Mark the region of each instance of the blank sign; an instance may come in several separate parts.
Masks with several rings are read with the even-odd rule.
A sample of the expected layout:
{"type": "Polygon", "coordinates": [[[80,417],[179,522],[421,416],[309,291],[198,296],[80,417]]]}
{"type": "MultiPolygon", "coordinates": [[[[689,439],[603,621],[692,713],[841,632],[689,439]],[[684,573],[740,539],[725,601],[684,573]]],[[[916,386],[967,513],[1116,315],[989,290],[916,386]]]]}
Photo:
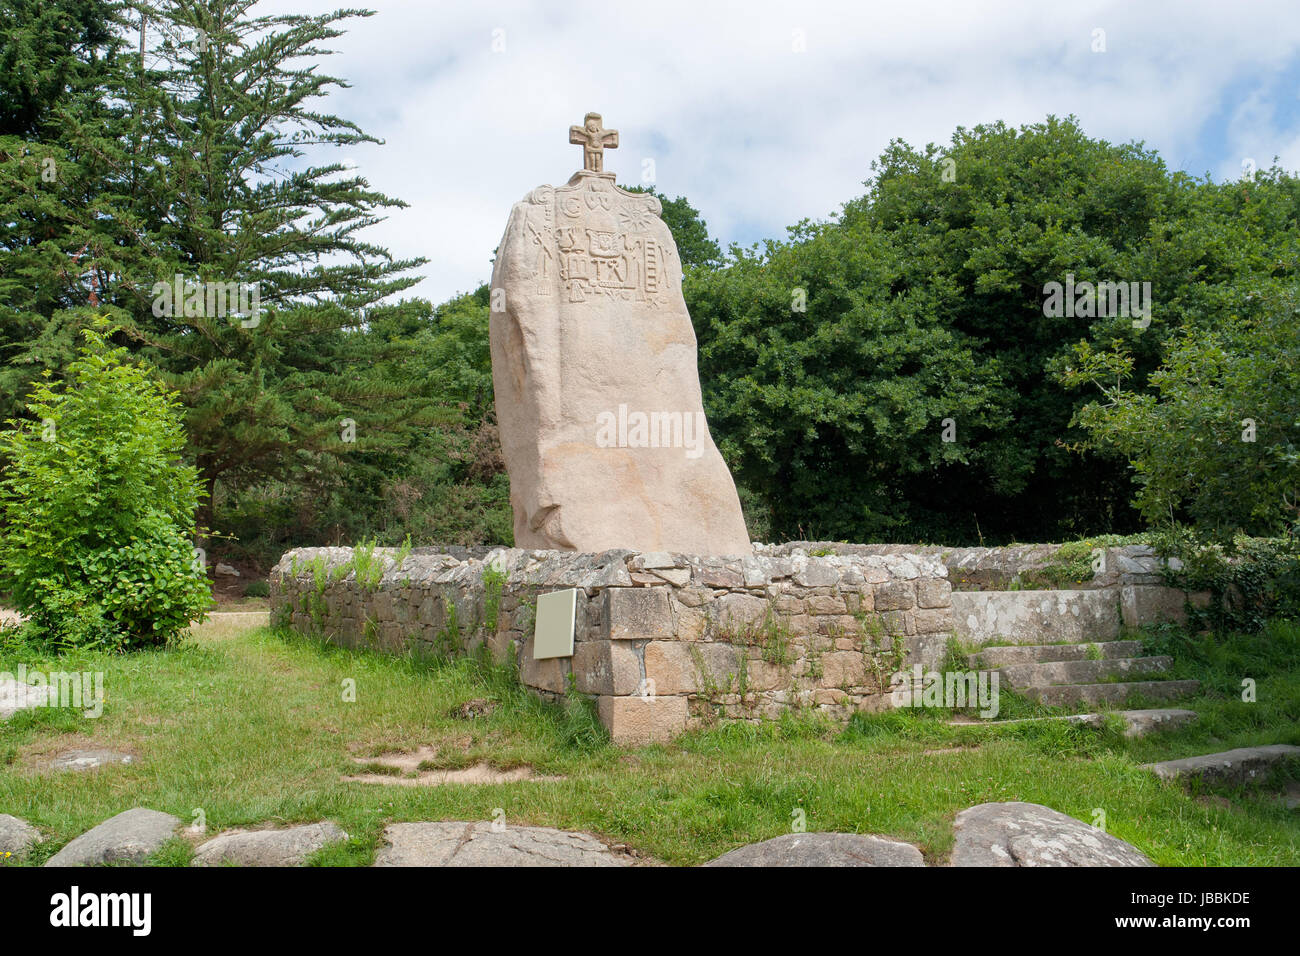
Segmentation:
{"type": "Polygon", "coordinates": [[[573,657],[576,599],[577,589],[567,589],[539,595],[536,608],[534,651],[534,659],[573,657]]]}

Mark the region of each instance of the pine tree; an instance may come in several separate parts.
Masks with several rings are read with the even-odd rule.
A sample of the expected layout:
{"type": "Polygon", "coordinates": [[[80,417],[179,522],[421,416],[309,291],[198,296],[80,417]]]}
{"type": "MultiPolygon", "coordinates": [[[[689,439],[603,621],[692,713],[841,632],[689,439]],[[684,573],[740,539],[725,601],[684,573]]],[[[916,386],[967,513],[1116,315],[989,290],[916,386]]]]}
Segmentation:
{"type": "MultiPolygon", "coordinates": [[[[368,317],[383,301],[419,281],[407,273],[425,260],[397,260],[359,235],[401,202],[374,190],[342,161],[309,166],[322,148],[378,142],[353,123],[319,110],[319,101],[346,81],[317,69],[342,20],[370,13],[350,10],[316,16],[251,16],[249,0],[164,0],[147,7],[146,56],[122,93],[134,106],[128,140],[143,158],[119,178],[144,255],[115,278],[115,300],[130,313],[128,331],[186,401],[190,451],[213,499],[218,480],[235,485],[328,473],[359,457],[406,447],[418,432],[447,418],[419,383],[393,376],[391,357],[403,344],[368,334],[368,317]],[[221,291],[250,294],[243,312],[220,300],[221,291]]],[[[419,311],[418,302],[381,307],[419,311]]]]}
{"type": "Polygon", "coordinates": [[[103,94],[125,57],[120,5],[106,0],[0,0],[0,421],[17,415],[29,385],[45,371],[56,371],[71,361],[76,345],[76,330],[93,310],[86,308],[106,276],[100,260],[120,244],[113,236],[119,219],[112,192],[102,189],[111,172],[123,106],[107,102],[103,94]]]}

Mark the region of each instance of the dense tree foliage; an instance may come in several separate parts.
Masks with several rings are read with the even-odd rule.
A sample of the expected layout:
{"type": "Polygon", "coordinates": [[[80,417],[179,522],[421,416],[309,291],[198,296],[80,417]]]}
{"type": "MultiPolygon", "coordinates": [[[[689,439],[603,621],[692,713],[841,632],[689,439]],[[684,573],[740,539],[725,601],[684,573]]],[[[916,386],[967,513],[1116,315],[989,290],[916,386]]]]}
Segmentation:
{"type": "Polygon", "coordinates": [[[107,157],[118,152],[117,136],[125,106],[106,96],[127,47],[121,32],[121,5],[107,0],[4,0],[0,5],[0,420],[18,415],[29,384],[44,370],[60,371],[71,361],[77,344],[75,327],[93,311],[84,308],[96,294],[99,277],[93,264],[104,248],[119,243],[110,226],[120,218],[113,195],[103,188],[109,177],[107,157]]]}
{"type": "MultiPolygon", "coordinates": [[[[77,330],[93,312],[107,313],[122,330],[117,337],[153,366],[186,403],[187,456],[198,467],[214,511],[204,511],[201,524],[239,539],[221,546],[268,560],[281,540],[341,539],[388,528],[383,507],[438,478],[442,488],[462,495],[454,474],[431,475],[429,469],[452,468],[468,441],[463,431],[491,421],[490,392],[473,410],[442,388],[447,375],[432,365],[449,357],[438,325],[456,322],[456,310],[398,298],[422,260],[398,261],[359,234],[400,202],[378,192],[340,160],[307,165],[331,150],[374,140],[353,124],[319,108],[324,97],[343,82],[317,66],[352,11],[318,16],[255,17],[247,0],[160,1],[147,4],[70,4],[4,45],[6,60],[47,62],[36,74],[67,77],[4,92],[0,114],[30,117],[1,144],[7,177],[0,184],[0,207],[11,212],[0,274],[0,320],[7,357],[3,399],[9,411],[38,372],[65,368],[77,330]],[[43,156],[54,156],[56,176],[41,178],[43,156]],[[124,41],[137,30],[144,55],[124,41]]],[[[495,534],[478,514],[456,524],[455,538],[495,534]]],[[[30,4],[13,0],[3,16],[18,19],[30,4]]],[[[499,493],[500,477],[494,491],[473,491],[466,506],[499,493]]]]}
{"type": "MultiPolygon", "coordinates": [[[[1279,532],[1296,514],[1299,182],[1278,169],[1224,185],[1170,171],[1150,149],[1089,139],[1071,118],[1015,129],[1000,124],[957,130],[948,146],[892,144],[874,164],[865,192],[828,221],[795,224],[784,238],[723,254],[690,201],[657,194],[679,248],[712,430],[736,476],[754,536],[994,542],[1137,530],[1145,522],[1189,521],[1219,534],[1279,532]],[[1113,282],[1150,287],[1149,313],[1116,315],[1083,298],[1052,309],[1048,289],[1113,282]]],[[[437,306],[405,296],[423,260],[399,260],[364,238],[366,227],[401,205],[334,156],[373,137],[321,105],[345,82],[322,68],[330,45],[357,10],[317,16],[258,16],[250,0],[0,0],[0,414],[20,418],[31,381],[68,375],[81,329],[103,314],[119,329],[114,339],[181,398],[187,457],[202,478],[210,551],[265,564],[287,545],[345,542],[367,535],[388,542],[510,542],[510,511],[493,410],[485,286],[437,306]]]]}
{"type": "MultiPolygon", "coordinates": [[[[1078,342],[1102,349],[1118,341],[1129,361],[1127,387],[1138,396],[1183,373],[1167,366],[1160,381],[1150,377],[1170,357],[1171,335],[1183,344],[1228,323],[1270,284],[1294,285],[1297,266],[1297,181],[1274,171],[1252,182],[1218,185],[1169,172],[1157,156],[1138,145],[1115,146],[1086,137],[1073,120],[1051,120],[1016,131],[999,124],[955,133],[950,147],[915,150],[895,142],[875,165],[868,191],[829,223],[803,223],[760,250],[735,249],[722,269],[693,271],[686,290],[700,339],[706,405],[755,513],[777,537],[809,535],[854,539],[930,539],[952,543],[1060,538],[1084,533],[1136,530],[1127,456],[1132,447],[1080,429],[1101,424],[1096,416],[1075,417],[1090,397],[1059,381],[1078,342]],[[1046,315],[1046,286],[1069,281],[1151,283],[1150,324],[1130,315],[1099,315],[1096,308],[1046,315]]],[[[1257,338],[1258,349],[1274,348],[1298,331],[1293,312],[1280,308],[1276,333],[1257,338]]],[[[1160,455],[1197,458],[1196,444],[1164,445],[1160,455]]],[[[1174,507],[1174,518],[1201,517],[1174,507]]]]}

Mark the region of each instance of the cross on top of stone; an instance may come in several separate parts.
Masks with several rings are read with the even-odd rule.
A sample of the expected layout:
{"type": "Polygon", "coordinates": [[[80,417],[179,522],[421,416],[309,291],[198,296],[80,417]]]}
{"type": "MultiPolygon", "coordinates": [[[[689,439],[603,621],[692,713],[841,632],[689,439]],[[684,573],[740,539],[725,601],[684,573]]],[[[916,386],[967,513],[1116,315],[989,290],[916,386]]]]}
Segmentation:
{"type": "Polygon", "coordinates": [[[602,116],[597,113],[587,113],[582,126],[571,126],[569,133],[569,144],[582,145],[584,150],[584,169],[600,173],[603,169],[603,149],[608,148],[618,148],[618,130],[607,130],[602,127],[602,116]]]}

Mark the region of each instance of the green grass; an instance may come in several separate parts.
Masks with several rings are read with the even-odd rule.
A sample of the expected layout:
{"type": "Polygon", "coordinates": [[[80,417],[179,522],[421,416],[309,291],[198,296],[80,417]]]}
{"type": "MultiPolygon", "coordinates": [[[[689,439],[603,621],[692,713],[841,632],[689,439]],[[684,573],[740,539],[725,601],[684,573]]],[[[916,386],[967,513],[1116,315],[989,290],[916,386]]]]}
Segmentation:
{"type": "MultiPolygon", "coordinates": [[[[1176,654],[1177,667],[1200,668],[1210,675],[1205,696],[1190,704],[1203,718],[1189,729],[1130,743],[1112,725],[1097,731],[1048,720],[1000,728],[949,725],[946,712],[906,711],[857,716],[846,728],[806,714],[759,726],[729,723],[685,735],[673,743],[632,751],[610,745],[585,700],[549,705],[520,689],[508,671],[468,661],[410,660],[351,650],[227,620],[206,625],[178,648],[117,656],[81,654],[50,661],[23,647],[0,647],[0,668],[104,670],[107,704],[99,721],[60,710],[27,711],[0,725],[0,811],[25,818],[47,837],[31,861],[40,863],[75,835],[137,804],[173,813],[189,823],[201,808],[211,833],[231,827],[335,820],[352,839],[313,856],[314,866],[369,864],[386,823],[421,820],[487,820],[501,807],[508,822],[596,832],[670,864],[698,864],[739,845],[789,832],[794,811],[805,811],[808,829],[887,834],[919,845],[929,862],[942,862],[951,848],[951,817],[980,801],[1020,800],[1044,804],[1088,822],[1098,806],[1106,811],[1108,829],[1165,865],[1295,865],[1300,862],[1300,816],[1263,796],[1241,795],[1230,809],[1209,805],[1139,768],[1143,762],[1255,743],[1300,742],[1300,660],[1295,629],[1274,633],[1269,643],[1222,652],[1192,644],[1176,654]],[[438,766],[527,766],[563,781],[406,788],[340,781],[385,750],[436,746],[438,766]],[[81,745],[133,751],[138,762],[87,773],[49,771],[40,762],[62,750],[81,745]],[[1233,673],[1244,665],[1258,670],[1259,703],[1245,704],[1228,695],[1233,673]],[[462,702],[482,696],[499,703],[490,716],[466,721],[451,715],[462,702]],[[356,681],[356,703],[343,702],[344,680],[356,681]]],[[[1006,695],[1000,718],[1049,714],[1045,708],[1006,695]]],[[[170,843],[153,862],[177,866],[189,860],[190,843],[170,843]]]]}

